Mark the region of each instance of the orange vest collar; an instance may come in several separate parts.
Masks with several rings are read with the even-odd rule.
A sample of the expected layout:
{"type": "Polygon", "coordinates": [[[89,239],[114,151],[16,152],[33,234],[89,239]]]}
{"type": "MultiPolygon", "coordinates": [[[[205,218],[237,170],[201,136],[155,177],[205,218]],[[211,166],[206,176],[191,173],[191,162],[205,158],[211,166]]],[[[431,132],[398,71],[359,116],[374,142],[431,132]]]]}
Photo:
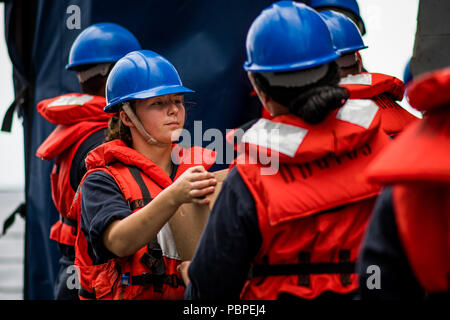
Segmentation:
{"type": "Polygon", "coordinates": [[[104,97],[87,95],[78,93],[71,93],[53,98],[44,100],[38,103],[37,110],[45,119],[54,124],[70,125],[85,121],[106,121],[113,115],[102,111],[106,104],[106,100],[104,97]]]}
{"type": "Polygon", "coordinates": [[[350,94],[350,99],[364,99],[374,97],[381,94],[388,94],[396,100],[402,100],[404,95],[405,87],[403,82],[395,77],[378,73],[363,73],[356,75],[352,75],[341,79],[341,86],[348,89],[350,94]]]}

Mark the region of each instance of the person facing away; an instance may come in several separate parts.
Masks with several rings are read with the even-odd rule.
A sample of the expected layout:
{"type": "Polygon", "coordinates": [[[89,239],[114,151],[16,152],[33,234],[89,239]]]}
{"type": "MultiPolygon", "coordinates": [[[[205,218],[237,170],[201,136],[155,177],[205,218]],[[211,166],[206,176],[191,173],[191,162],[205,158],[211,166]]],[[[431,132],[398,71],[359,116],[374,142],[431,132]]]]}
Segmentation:
{"type": "Polygon", "coordinates": [[[376,185],[366,182],[361,173],[376,154],[389,143],[390,139],[380,129],[380,115],[378,106],[372,100],[348,100],[348,91],[338,85],[340,77],[336,60],[339,56],[335,50],[327,26],[318,13],[304,4],[281,0],[261,12],[249,29],[246,42],[247,58],[244,67],[262,104],[272,114],[272,119],[259,119],[241,128],[245,133],[238,135],[237,130],[229,134],[229,142],[238,139],[239,155],[232,166],[215,203],[192,262],[185,262],[179,267],[187,285],[185,298],[197,300],[244,299],[303,299],[352,298],[359,287],[354,265],[365,228],[380,188],[376,185]],[[274,163],[279,167],[275,172],[267,172],[274,163]],[[267,157],[272,161],[269,167],[267,157]]]}
{"type": "Polygon", "coordinates": [[[310,0],[305,3],[319,12],[326,11],[332,11],[343,14],[353,22],[357,27],[362,35],[366,35],[366,30],[364,22],[361,16],[359,6],[357,0],[310,0]]]}
{"type": "Polygon", "coordinates": [[[449,299],[450,251],[449,223],[450,214],[450,67],[420,75],[413,80],[408,89],[409,103],[416,109],[424,112],[424,119],[408,127],[369,167],[366,173],[371,181],[382,184],[385,188],[377,203],[364,240],[358,264],[361,287],[361,298],[365,300],[413,300],[436,299],[446,303],[449,299]]]}
{"type": "Polygon", "coordinates": [[[341,70],[341,78],[340,85],[349,90],[351,99],[370,99],[376,103],[381,110],[382,119],[381,125],[383,129],[390,137],[394,137],[412,122],[419,119],[399,105],[396,101],[401,101],[404,95],[405,87],[404,83],[395,77],[379,73],[362,72],[362,63],[359,51],[367,48],[356,25],[348,18],[343,14],[333,11],[321,11],[320,13],[327,24],[332,36],[333,42],[341,56],[337,61],[341,70]]]}
{"type": "Polygon", "coordinates": [[[89,151],[102,143],[105,138],[104,132],[108,125],[109,115],[102,111],[106,104],[105,95],[105,86],[107,77],[115,62],[129,52],[140,49],[140,44],[132,33],[119,25],[111,23],[99,23],[90,26],[81,32],[72,44],[66,69],[74,71],[78,79],[82,93],[70,93],[38,102],[37,110],[45,119],[57,125],[55,129],[40,146],[37,150],[36,155],[41,158],[49,161],[56,158],[51,175],[52,198],[56,208],[60,214],[60,219],[51,227],[50,238],[58,243],[61,254],[60,263],[61,267],[55,283],[54,295],[55,299],[74,300],[78,299],[78,293],[74,286],[68,285],[69,277],[73,276],[73,272],[69,268],[74,265],[74,246],[76,235],[77,220],[68,214],[74,196],[81,179],[86,172],[85,159],[89,151]]]}
{"type": "Polygon", "coordinates": [[[149,50],[141,50],[130,53],[117,62],[107,80],[107,105],[104,111],[114,114],[115,121],[110,122],[107,135],[107,142],[93,150],[86,159],[88,171],[82,181],[72,207],[74,214],[80,215],[77,239],[75,247],[76,255],[75,263],[78,268],[81,286],[79,293],[81,299],[183,299],[185,287],[180,275],[176,269],[181,262],[168,221],[183,203],[206,204],[210,201],[204,197],[213,192],[217,181],[207,170],[215,162],[215,152],[198,147],[179,148],[173,143],[181,133],[185,119],[184,94],[193,91],[183,86],[175,67],[161,55],[149,50]]]}

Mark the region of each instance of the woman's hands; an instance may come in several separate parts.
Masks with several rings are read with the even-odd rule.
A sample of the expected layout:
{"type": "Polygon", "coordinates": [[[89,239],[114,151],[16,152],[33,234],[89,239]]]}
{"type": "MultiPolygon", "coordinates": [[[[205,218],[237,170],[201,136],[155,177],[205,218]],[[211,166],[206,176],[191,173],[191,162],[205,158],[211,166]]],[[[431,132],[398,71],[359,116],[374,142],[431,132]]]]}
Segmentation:
{"type": "Polygon", "coordinates": [[[185,171],[169,188],[174,198],[178,205],[191,202],[199,204],[208,204],[210,201],[206,196],[214,192],[217,181],[212,173],[208,172],[203,166],[195,166],[197,167],[192,167],[185,171]]]}

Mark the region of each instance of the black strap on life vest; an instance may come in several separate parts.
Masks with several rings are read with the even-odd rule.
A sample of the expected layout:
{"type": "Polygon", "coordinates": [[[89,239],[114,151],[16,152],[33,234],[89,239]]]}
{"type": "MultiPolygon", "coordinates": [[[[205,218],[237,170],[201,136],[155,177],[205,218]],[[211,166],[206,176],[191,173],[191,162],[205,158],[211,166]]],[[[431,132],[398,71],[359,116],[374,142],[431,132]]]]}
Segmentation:
{"type": "MultiPolygon", "coordinates": [[[[155,292],[162,292],[163,285],[169,285],[174,288],[181,286],[185,287],[183,280],[175,274],[154,275],[154,274],[145,273],[140,275],[134,276],[131,277],[131,284],[129,281],[130,279],[129,274],[121,274],[121,280],[123,285],[133,285],[148,286],[152,285],[155,292]]],[[[92,292],[87,289],[82,287],[78,291],[79,296],[87,299],[96,300],[95,288],[92,288],[92,292]]]]}
{"type": "Polygon", "coordinates": [[[355,263],[351,262],[341,262],[339,263],[320,263],[298,264],[289,264],[267,265],[255,265],[250,269],[248,277],[250,279],[258,277],[277,276],[300,275],[323,274],[355,274],[355,263]]]}
{"type": "Polygon", "coordinates": [[[131,284],[134,285],[148,286],[151,285],[156,286],[164,284],[169,285],[174,288],[178,288],[180,286],[185,286],[183,281],[177,274],[173,274],[157,275],[148,273],[144,273],[144,274],[131,277],[131,284]]]}
{"type": "Polygon", "coordinates": [[[78,295],[83,298],[87,299],[96,300],[96,296],[95,291],[94,289],[92,292],[82,287],[78,290],[78,295]]]}
{"type": "Polygon", "coordinates": [[[128,169],[138,185],[141,191],[143,198],[134,200],[129,203],[130,209],[133,211],[140,208],[144,207],[147,204],[152,200],[150,193],[144,181],[140,171],[137,167],[133,166],[128,166],[128,169]]]}
{"type": "Polygon", "coordinates": [[[298,285],[300,286],[309,287],[311,283],[310,280],[310,275],[316,274],[339,274],[342,286],[346,286],[351,284],[350,274],[355,274],[355,263],[350,261],[350,250],[339,250],[339,262],[335,263],[310,263],[311,253],[305,251],[299,252],[298,259],[298,263],[294,264],[280,264],[272,265],[268,263],[268,257],[264,255],[262,264],[256,265],[250,268],[248,275],[248,279],[259,277],[261,277],[261,282],[268,276],[287,276],[298,275],[298,285]]]}
{"type": "Polygon", "coordinates": [[[77,227],[77,220],[68,218],[61,216],[60,215],[60,219],[62,222],[63,223],[76,229],[77,227]]]}

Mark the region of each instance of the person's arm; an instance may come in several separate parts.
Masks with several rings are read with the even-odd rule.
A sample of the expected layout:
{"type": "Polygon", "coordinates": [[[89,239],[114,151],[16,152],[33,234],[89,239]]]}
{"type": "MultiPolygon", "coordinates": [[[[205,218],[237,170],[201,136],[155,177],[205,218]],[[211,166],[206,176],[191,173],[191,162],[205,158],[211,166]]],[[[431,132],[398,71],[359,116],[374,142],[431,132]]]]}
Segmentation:
{"type": "Polygon", "coordinates": [[[392,188],[387,188],[379,197],[377,201],[363,241],[358,263],[357,268],[359,274],[360,286],[360,298],[365,299],[382,299],[386,300],[401,299],[423,299],[424,292],[414,275],[411,269],[405,253],[398,235],[392,198],[392,188]],[[376,279],[377,275],[375,270],[380,270],[379,279],[376,279]],[[375,285],[379,285],[378,289],[375,285]]]}
{"type": "Polygon", "coordinates": [[[165,189],[149,203],[145,207],[123,219],[111,222],[104,232],[102,238],[104,244],[107,249],[119,257],[124,257],[132,255],[143,246],[153,240],[161,229],[178,209],[181,204],[191,202],[202,204],[207,204],[210,200],[203,197],[213,192],[217,182],[213,174],[205,170],[203,166],[197,166],[187,170],[171,185],[165,189]]]}
{"type": "Polygon", "coordinates": [[[237,170],[233,168],[223,183],[222,188],[213,208],[193,259],[189,266],[188,272],[190,283],[186,286],[185,299],[202,300],[239,299],[239,295],[246,280],[250,266],[261,245],[262,240],[259,228],[254,199],[237,170]]]}
{"type": "Polygon", "coordinates": [[[103,232],[110,223],[116,220],[120,220],[131,214],[132,212],[121,192],[113,177],[107,173],[102,171],[98,171],[92,173],[85,178],[81,190],[81,209],[80,228],[84,235],[89,246],[89,253],[95,264],[101,264],[116,256],[107,249],[104,245],[102,239],[103,232]]]}

